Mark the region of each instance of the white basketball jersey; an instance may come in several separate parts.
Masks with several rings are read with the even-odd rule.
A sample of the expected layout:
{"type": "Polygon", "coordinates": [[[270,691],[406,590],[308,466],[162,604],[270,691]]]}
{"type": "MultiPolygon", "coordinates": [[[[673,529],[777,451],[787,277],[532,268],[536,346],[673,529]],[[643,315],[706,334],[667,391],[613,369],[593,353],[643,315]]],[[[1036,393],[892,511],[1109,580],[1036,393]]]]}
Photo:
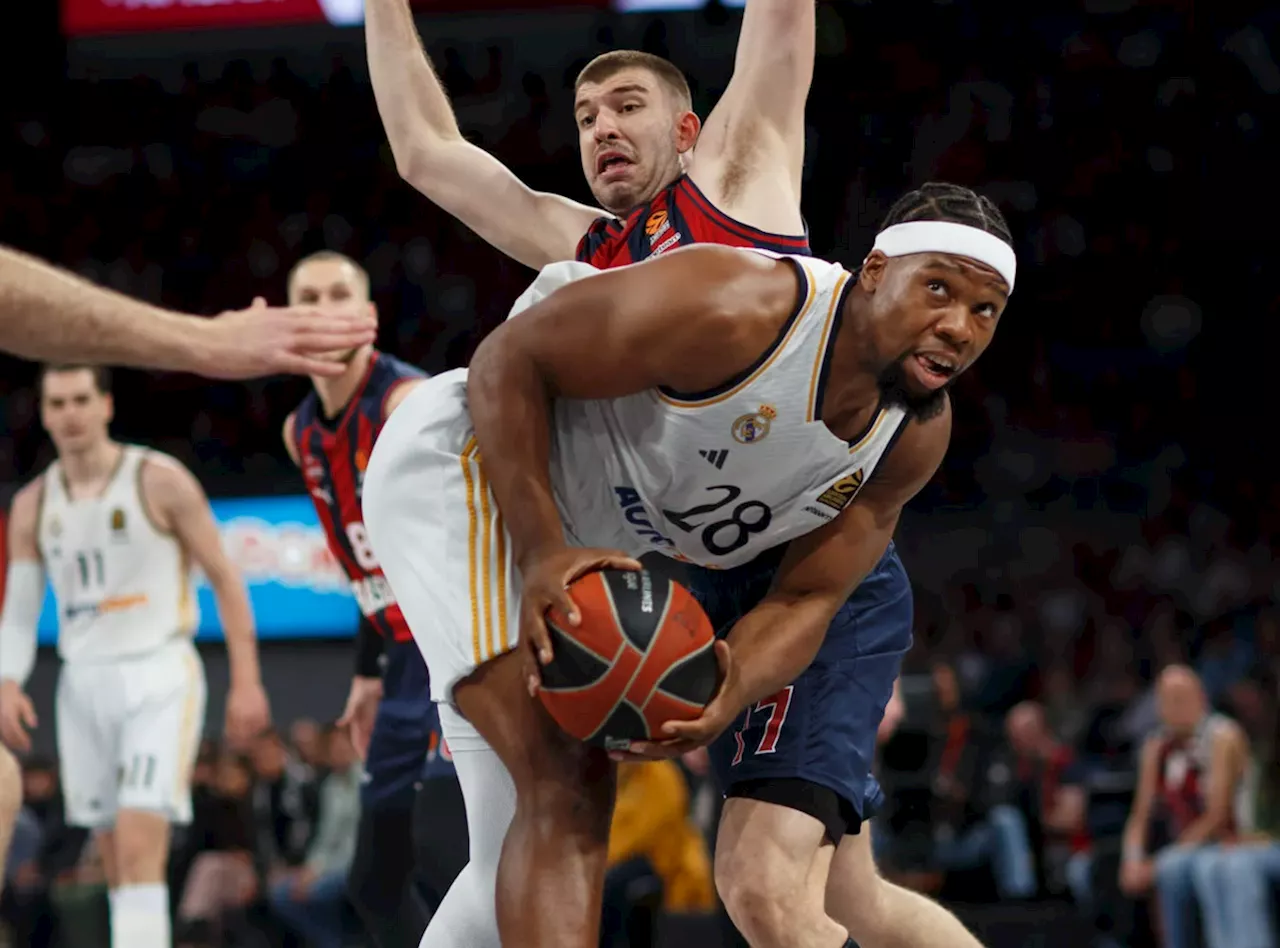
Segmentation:
{"type": "Polygon", "coordinates": [[[141,465],[151,452],[141,447],[125,446],[117,470],[100,496],[73,500],[69,496],[60,463],[54,462],[45,472],[38,532],[39,548],[56,598],[59,621],[58,651],[65,662],[96,661],[149,653],[176,638],[192,636],[197,626],[198,612],[189,564],[176,538],[157,529],[144,506],[140,486],[141,465]]]}
{"type": "MultiPolygon", "coordinates": [[[[773,346],[746,372],[715,391],[688,395],[655,390],[610,400],[556,400],[551,475],[566,524],[576,541],[586,545],[616,545],[626,538],[632,554],[653,550],[710,568],[731,568],[831,521],[851,502],[895,440],[908,417],[903,406],[878,406],[865,430],[850,442],[837,437],[818,417],[845,290],[852,275],[839,265],[799,256],[789,257],[801,275],[800,302],[773,346]]],[[[556,270],[552,278],[561,282],[566,274],[556,270]]]]}

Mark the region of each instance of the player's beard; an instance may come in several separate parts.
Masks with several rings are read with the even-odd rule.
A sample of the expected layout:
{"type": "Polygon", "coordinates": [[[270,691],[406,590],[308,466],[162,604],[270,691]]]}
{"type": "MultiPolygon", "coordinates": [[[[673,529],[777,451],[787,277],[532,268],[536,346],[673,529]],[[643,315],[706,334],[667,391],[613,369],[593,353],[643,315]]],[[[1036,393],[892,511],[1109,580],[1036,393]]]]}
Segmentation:
{"type": "Polygon", "coordinates": [[[924,395],[912,393],[906,386],[906,374],[905,363],[912,353],[906,353],[883,370],[877,380],[883,404],[887,405],[896,404],[903,406],[909,413],[920,420],[928,420],[942,411],[948,397],[948,391],[957,376],[953,376],[942,386],[924,395]]]}

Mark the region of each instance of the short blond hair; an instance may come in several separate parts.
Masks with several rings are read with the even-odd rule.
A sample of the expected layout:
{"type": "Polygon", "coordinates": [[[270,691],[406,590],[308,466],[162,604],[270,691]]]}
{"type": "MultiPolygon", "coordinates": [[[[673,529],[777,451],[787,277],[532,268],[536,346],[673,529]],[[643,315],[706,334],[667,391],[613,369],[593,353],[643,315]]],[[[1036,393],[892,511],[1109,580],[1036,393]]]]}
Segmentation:
{"type": "Polygon", "coordinates": [[[358,263],[348,256],[339,252],[330,250],[322,250],[313,253],[299,260],[290,270],[287,279],[287,291],[292,297],[293,286],[297,275],[303,267],[310,263],[325,262],[345,263],[351,266],[355,271],[364,287],[366,296],[370,295],[370,280],[368,272],[358,263]]]}
{"type": "Polygon", "coordinates": [[[638,50],[614,50],[595,57],[579,73],[575,82],[575,94],[583,84],[588,82],[599,83],[628,68],[638,68],[650,72],[666,87],[677,107],[684,112],[692,109],[692,96],[686,77],[674,64],[662,57],[638,50]]]}

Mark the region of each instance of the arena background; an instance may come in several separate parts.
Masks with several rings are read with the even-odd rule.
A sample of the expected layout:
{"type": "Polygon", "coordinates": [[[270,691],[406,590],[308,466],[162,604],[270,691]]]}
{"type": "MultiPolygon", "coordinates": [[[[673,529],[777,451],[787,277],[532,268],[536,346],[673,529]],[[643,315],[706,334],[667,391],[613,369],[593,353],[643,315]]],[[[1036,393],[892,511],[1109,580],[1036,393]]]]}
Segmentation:
{"type": "MultiPolygon", "coordinates": [[[[932,178],[969,184],[996,201],[1010,220],[1021,261],[1018,288],[989,355],[955,386],[956,432],[943,469],[905,515],[898,540],[917,589],[917,645],[906,670],[915,696],[932,661],[945,657],[997,713],[1020,696],[1085,707],[1106,675],[1128,675],[1143,683],[1167,656],[1239,655],[1240,674],[1275,685],[1276,644],[1259,630],[1280,589],[1273,554],[1280,495],[1272,477],[1273,383],[1280,298],[1270,269],[1276,255],[1280,8],[1183,0],[1046,0],[1034,4],[849,0],[819,3],[818,63],[809,104],[804,206],[815,253],[853,266],[866,252],[881,216],[901,191],[932,178]],[[1167,606],[1178,610],[1177,634],[1158,638],[1154,618],[1167,606]],[[1177,562],[1163,569],[1132,564],[1172,548],[1177,562]]],[[[399,181],[373,104],[360,28],[357,5],[331,0],[124,3],[114,0],[9,4],[0,14],[11,54],[0,59],[0,238],[115,288],[180,309],[213,314],[261,295],[281,301],[287,269],[301,255],[327,246],[367,263],[383,322],[380,346],[433,371],[462,364],[531,277],[399,181]]],[[[281,421],[307,390],[305,379],[234,385],[130,371],[117,376],[117,436],[162,448],[192,466],[216,499],[229,543],[253,584],[275,717],[336,718],[347,689],[354,613],[279,441],[281,421]]],[[[468,136],[499,156],[532,186],[587,200],[570,116],[573,75],[589,57],[616,46],[667,55],[690,75],[697,111],[706,116],[729,77],[741,13],[712,2],[633,3],[630,13],[605,0],[415,0],[420,28],[468,136]]],[[[28,365],[7,359],[0,375],[0,477],[12,490],[49,461],[28,365]]],[[[994,945],[1084,945],[1089,935],[1066,907],[1052,903],[972,910],[994,945]]],[[[201,634],[210,680],[209,733],[216,732],[225,670],[211,608],[201,634]]],[[[31,691],[48,710],[56,659],[44,648],[31,691]]],[[[37,734],[38,750],[52,752],[49,722],[37,734]]],[[[912,699],[911,718],[926,721],[928,701],[912,699]]]]}

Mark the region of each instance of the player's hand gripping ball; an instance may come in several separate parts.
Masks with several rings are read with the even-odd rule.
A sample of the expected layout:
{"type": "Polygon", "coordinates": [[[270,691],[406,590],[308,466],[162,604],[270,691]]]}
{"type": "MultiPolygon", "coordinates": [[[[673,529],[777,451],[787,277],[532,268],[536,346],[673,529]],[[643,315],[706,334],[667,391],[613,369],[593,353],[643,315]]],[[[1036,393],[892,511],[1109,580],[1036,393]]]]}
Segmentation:
{"type": "Polygon", "coordinates": [[[609,569],[587,573],[567,587],[582,616],[580,624],[573,627],[557,608],[546,612],[546,626],[552,641],[553,660],[541,668],[540,698],[551,715],[566,732],[590,744],[611,749],[628,747],[631,741],[662,740],[661,726],[671,720],[696,720],[717,691],[719,670],[714,650],[714,631],[705,612],[683,585],[645,570],[631,571],[609,569]]]}

